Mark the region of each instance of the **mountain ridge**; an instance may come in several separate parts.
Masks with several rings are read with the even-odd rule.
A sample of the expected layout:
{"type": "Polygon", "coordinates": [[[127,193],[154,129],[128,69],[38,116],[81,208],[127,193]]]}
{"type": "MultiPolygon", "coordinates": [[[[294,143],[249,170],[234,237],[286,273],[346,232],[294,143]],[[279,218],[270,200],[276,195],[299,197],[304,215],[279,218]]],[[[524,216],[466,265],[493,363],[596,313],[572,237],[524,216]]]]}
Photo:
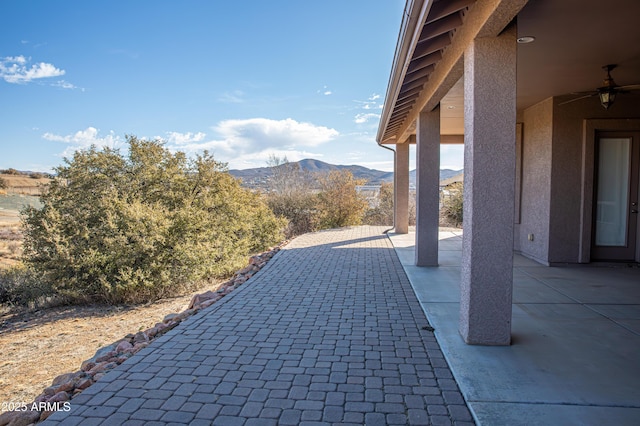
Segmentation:
{"type": "MultiPolygon", "coordinates": [[[[336,165],[313,159],[304,159],[291,164],[298,164],[303,171],[307,171],[311,173],[326,173],[335,170],[347,170],[351,172],[356,179],[365,179],[369,185],[378,185],[384,182],[392,182],[394,173],[371,169],[357,165],[336,165]]],[[[231,175],[242,180],[245,186],[258,188],[265,186],[271,173],[272,167],[260,167],[240,170],[236,169],[228,171],[231,175]]],[[[461,174],[463,170],[440,169],[440,180],[447,179],[461,174]]],[[[410,170],[410,184],[415,185],[416,177],[416,170],[410,170]]]]}

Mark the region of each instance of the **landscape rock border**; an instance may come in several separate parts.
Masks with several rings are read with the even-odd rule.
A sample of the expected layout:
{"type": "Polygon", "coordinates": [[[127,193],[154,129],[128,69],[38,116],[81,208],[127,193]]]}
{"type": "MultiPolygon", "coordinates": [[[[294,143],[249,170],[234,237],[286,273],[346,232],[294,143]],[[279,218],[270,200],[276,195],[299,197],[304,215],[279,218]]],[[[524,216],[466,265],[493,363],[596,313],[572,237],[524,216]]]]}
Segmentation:
{"type": "Polygon", "coordinates": [[[45,420],[53,413],[53,409],[68,407],[70,401],[100,379],[109,371],[113,369],[147,346],[154,340],[175,327],[187,318],[199,311],[212,305],[242,285],[266,265],[268,261],[289,242],[285,241],[277,246],[259,254],[250,257],[246,267],[236,272],[230,279],[219,286],[218,290],[197,294],[193,296],[187,309],[182,312],[169,314],[164,317],[162,321],[147,330],[127,335],[123,338],[98,350],[93,357],[81,363],[80,371],[60,375],[53,380],[51,386],[47,387],[32,403],[0,414],[0,426],[13,426],[34,424],[45,420]]]}

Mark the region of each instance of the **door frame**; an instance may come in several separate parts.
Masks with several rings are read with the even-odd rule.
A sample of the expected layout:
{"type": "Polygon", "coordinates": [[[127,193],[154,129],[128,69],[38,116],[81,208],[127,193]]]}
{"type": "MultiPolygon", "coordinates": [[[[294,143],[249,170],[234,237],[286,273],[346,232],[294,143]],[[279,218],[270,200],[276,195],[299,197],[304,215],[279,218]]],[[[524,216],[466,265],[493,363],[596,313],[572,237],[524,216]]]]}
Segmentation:
{"type": "MultiPolygon", "coordinates": [[[[581,178],[582,178],[581,197],[581,211],[579,263],[591,263],[591,250],[593,223],[594,185],[595,154],[596,138],[598,132],[619,131],[624,131],[635,132],[640,131],[640,118],[635,119],[583,119],[582,163],[581,178]]],[[[638,226],[636,250],[635,262],[640,262],[640,226],[638,226]]]]}
{"type": "MultiPolygon", "coordinates": [[[[625,239],[628,241],[626,246],[596,246],[593,236],[591,251],[593,261],[632,262],[636,260],[638,249],[638,214],[632,214],[630,210],[638,210],[637,204],[640,185],[638,177],[640,158],[640,132],[628,131],[598,131],[596,137],[595,169],[594,178],[594,200],[598,199],[598,190],[600,175],[599,164],[599,147],[603,139],[621,139],[630,141],[628,165],[628,185],[627,192],[628,196],[624,219],[626,223],[625,239]],[[632,204],[635,203],[635,209],[632,204]]],[[[594,201],[593,224],[593,233],[597,228],[597,207],[594,201]]]]}

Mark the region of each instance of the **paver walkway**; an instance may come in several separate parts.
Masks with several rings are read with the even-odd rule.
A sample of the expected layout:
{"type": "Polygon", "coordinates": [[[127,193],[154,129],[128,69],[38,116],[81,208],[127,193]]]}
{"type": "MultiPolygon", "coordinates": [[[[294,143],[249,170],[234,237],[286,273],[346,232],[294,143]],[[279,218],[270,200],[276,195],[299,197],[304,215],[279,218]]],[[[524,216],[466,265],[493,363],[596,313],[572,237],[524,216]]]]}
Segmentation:
{"type": "Polygon", "coordinates": [[[356,227],[308,234],[294,240],[246,284],[213,306],[198,313],[155,341],[73,400],[71,411],[54,413],[45,424],[90,424],[119,425],[151,424],[232,425],[330,425],[441,424],[472,425],[473,420],[432,333],[423,329],[428,323],[392,246],[381,227],[356,227]]]}

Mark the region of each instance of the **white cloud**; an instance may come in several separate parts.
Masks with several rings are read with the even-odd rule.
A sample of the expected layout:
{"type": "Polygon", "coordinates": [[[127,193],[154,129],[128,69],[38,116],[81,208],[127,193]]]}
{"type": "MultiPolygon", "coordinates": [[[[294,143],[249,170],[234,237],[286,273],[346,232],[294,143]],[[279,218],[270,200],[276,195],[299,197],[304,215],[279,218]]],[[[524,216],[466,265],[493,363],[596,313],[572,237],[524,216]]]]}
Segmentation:
{"type": "Polygon", "coordinates": [[[218,101],[226,103],[244,103],[245,101],[245,94],[243,91],[239,90],[235,90],[230,92],[226,92],[219,96],[218,101]]]}
{"type": "Polygon", "coordinates": [[[332,95],[333,92],[325,85],[324,87],[323,85],[323,89],[317,91],[317,93],[327,96],[332,95]]]}
{"type": "Polygon", "coordinates": [[[331,140],[338,136],[339,132],[334,129],[303,122],[299,122],[290,118],[283,120],[275,120],[263,118],[251,118],[253,119],[226,120],[219,123],[214,129],[222,138],[219,142],[230,151],[240,153],[246,153],[268,148],[281,148],[292,149],[296,147],[315,147],[331,140]]]}
{"type": "Polygon", "coordinates": [[[377,120],[380,118],[380,114],[367,111],[377,110],[381,110],[383,106],[382,104],[378,103],[378,99],[380,99],[380,95],[374,93],[368,97],[365,101],[356,100],[352,101],[359,105],[359,108],[368,112],[363,112],[356,114],[353,121],[357,124],[363,124],[368,122],[372,120],[377,120]]]}
{"type": "MultiPolygon", "coordinates": [[[[165,132],[166,147],[174,151],[180,151],[191,154],[208,150],[220,161],[228,162],[230,168],[264,167],[270,155],[285,156],[293,162],[306,158],[320,158],[323,153],[313,152],[316,148],[341,136],[337,130],[291,119],[277,120],[262,118],[251,119],[225,120],[213,128],[217,136],[209,138],[202,132],[165,132]]],[[[43,134],[43,138],[50,141],[60,142],[68,145],[62,155],[70,158],[76,150],[86,149],[93,145],[100,147],[120,148],[125,146],[124,139],[117,136],[111,131],[105,135],[93,126],[68,135],[60,135],[48,132],[43,134]]]]}
{"type": "Polygon", "coordinates": [[[47,132],[42,137],[46,140],[65,143],[69,146],[62,152],[62,156],[68,157],[72,156],[75,151],[90,148],[93,144],[97,147],[101,147],[118,148],[124,145],[123,140],[111,131],[106,136],[102,136],[99,134],[99,130],[93,127],[89,127],[70,135],[58,135],[47,132]]]}
{"type": "Polygon", "coordinates": [[[369,122],[371,120],[376,120],[380,118],[380,114],[368,113],[360,113],[355,116],[354,121],[357,124],[361,124],[369,122]]]}
{"type": "Polygon", "coordinates": [[[196,133],[186,132],[188,133],[171,132],[167,132],[166,141],[170,144],[179,145],[186,145],[203,141],[207,134],[200,132],[196,133]]]}
{"type": "Polygon", "coordinates": [[[299,122],[290,118],[282,120],[275,120],[263,118],[252,118],[249,119],[224,120],[213,128],[217,136],[209,140],[205,140],[205,135],[201,133],[193,134],[189,133],[183,134],[176,133],[168,138],[169,148],[190,153],[206,150],[210,151],[218,160],[228,162],[231,168],[260,167],[265,165],[270,154],[285,155],[292,161],[318,155],[305,149],[317,147],[338,137],[339,133],[337,130],[304,122],[299,122]]]}
{"type": "Polygon", "coordinates": [[[52,86],[59,87],[65,89],[77,89],[78,87],[64,80],[60,80],[55,83],[52,84],[52,86]]]}
{"type": "Polygon", "coordinates": [[[53,64],[41,62],[28,66],[30,60],[21,55],[20,56],[0,58],[0,77],[9,83],[20,84],[25,84],[35,80],[61,76],[65,74],[64,70],[56,68],[53,64]]]}

